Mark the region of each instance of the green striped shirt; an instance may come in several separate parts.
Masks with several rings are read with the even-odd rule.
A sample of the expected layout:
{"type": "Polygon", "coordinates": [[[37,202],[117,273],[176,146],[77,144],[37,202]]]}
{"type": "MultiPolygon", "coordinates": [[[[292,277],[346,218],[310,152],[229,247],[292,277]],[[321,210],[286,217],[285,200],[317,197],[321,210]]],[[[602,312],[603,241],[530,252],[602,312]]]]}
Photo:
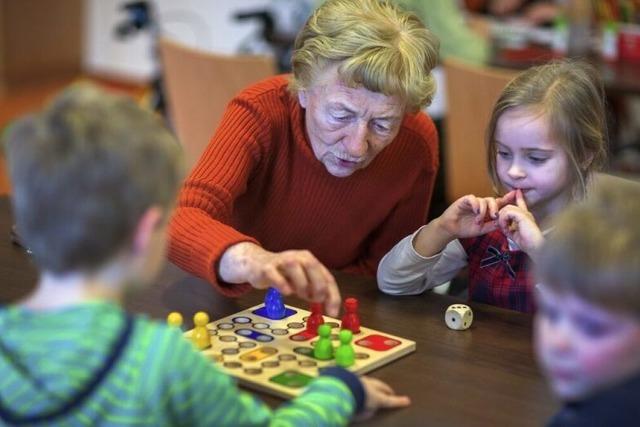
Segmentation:
{"type": "MultiPolygon", "coordinates": [[[[140,316],[135,316],[130,339],[120,357],[96,390],[80,406],[51,424],[67,426],[179,426],[243,426],[266,425],[283,426],[346,425],[353,414],[355,403],[351,390],[341,381],[332,377],[321,377],[314,381],[303,395],[273,410],[249,394],[239,390],[233,379],[216,368],[212,362],[197,352],[178,330],[140,316]]],[[[123,310],[116,304],[97,302],[54,311],[35,312],[16,307],[0,309],[0,399],[4,406],[21,415],[32,415],[50,411],[63,405],[89,382],[101,367],[121,333],[125,320],[123,310]]]]}

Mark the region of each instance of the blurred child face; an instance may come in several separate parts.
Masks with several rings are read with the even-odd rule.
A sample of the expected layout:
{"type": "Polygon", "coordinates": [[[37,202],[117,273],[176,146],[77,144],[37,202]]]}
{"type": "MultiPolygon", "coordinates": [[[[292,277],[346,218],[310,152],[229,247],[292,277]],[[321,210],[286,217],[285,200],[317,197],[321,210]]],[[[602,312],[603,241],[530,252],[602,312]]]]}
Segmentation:
{"type": "Polygon", "coordinates": [[[521,189],[528,207],[536,214],[543,216],[557,212],[569,201],[571,193],[569,159],[564,149],[550,138],[548,125],[545,115],[531,112],[523,108],[512,108],[503,113],[497,123],[495,136],[496,152],[496,169],[498,177],[506,192],[516,189],[521,189]]]}
{"type": "Polygon", "coordinates": [[[554,392],[561,399],[567,401],[581,400],[607,387],[640,373],[640,319],[628,314],[613,312],[592,304],[572,294],[560,294],[543,289],[537,294],[538,306],[534,324],[534,339],[538,360],[547,377],[554,392]]]}

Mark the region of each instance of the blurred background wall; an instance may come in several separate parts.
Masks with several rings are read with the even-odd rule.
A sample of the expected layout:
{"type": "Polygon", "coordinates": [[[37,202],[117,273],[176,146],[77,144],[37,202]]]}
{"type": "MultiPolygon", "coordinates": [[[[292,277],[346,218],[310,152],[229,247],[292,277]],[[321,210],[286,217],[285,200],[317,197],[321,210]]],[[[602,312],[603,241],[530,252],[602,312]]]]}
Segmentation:
{"type": "MultiPolygon", "coordinates": [[[[232,54],[238,51],[243,41],[260,29],[258,21],[247,21],[241,22],[234,19],[235,14],[242,11],[262,9],[270,6],[270,0],[180,0],[157,0],[152,2],[155,7],[155,18],[160,27],[162,34],[182,43],[200,49],[219,53],[232,54]]],[[[154,71],[151,33],[147,31],[119,40],[115,35],[115,29],[125,16],[121,6],[128,1],[118,0],[84,0],[86,11],[84,15],[84,34],[83,67],[88,72],[118,76],[139,80],[148,79],[154,71]]],[[[79,3],[83,0],[73,0],[79,3]]]]}
{"type": "MultiPolygon", "coordinates": [[[[85,73],[143,83],[153,76],[155,65],[152,32],[147,29],[127,35],[117,36],[117,28],[130,17],[123,6],[134,2],[122,0],[0,0],[0,91],[27,83],[72,74],[85,73]]],[[[156,0],[149,2],[153,10],[153,18],[161,34],[192,47],[217,53],[232,54],[242,52],[269,53],[269,46],[262,44],[258,35],[262,27],[258,19],[239,20],[235,17],[239,13],[267,10],[276,18],[278,31],[293,36],[315,3],[310,0],[156,0]]]]}

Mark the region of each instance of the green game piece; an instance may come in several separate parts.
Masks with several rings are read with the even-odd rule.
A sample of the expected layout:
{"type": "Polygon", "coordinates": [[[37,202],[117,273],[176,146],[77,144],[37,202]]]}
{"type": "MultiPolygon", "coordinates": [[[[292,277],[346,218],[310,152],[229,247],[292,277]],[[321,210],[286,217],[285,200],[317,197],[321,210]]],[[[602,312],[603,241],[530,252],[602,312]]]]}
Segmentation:
{"type": "Polygon", "coordinates": [[[355,361],[355,352],[351,343],[353,334],[351,330],[344,329],[340,331],[339,337],[340,341],[340,344],[336,351],[335,356],[336,363],[337,365],[345,368],[353,365],[355,361]]]}
{"type": "Polygon", "coordinates": [[[330,337],[331,331],[331,326],[324,324],[318,327],[318,333],[320,337],[316,343],[314,347],[314,358],[321,360],[330,360],[333,356],[333,348],[330,337]]]}

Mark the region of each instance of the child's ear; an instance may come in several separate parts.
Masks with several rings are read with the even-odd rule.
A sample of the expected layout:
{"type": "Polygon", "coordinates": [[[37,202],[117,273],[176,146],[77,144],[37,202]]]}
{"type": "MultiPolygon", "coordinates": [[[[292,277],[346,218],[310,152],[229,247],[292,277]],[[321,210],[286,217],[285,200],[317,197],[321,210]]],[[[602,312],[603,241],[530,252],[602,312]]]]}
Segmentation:
{"type": "Polygon", "coordinates": [[[298,90],[297,94],[299,102],[302,108],[306,109],[307,107],[308,102],[307,93],[305,89],[302,89],[298,90]]]}
{"type": "Polygon", "coordinates": [[[132,250],[136,254],[146,250],[150,244],[154,231],[162,224],[164,212],[159,206],[151,206],[142,215],[135,229],[132,244],[132,250]]]}
{"type": "Polygon", "coordinates": [[[586,155],[581,165],[582,170],[587,170],[591,165],[593,161],[595,156],[594,153],[590,153],[586,155]]]}

